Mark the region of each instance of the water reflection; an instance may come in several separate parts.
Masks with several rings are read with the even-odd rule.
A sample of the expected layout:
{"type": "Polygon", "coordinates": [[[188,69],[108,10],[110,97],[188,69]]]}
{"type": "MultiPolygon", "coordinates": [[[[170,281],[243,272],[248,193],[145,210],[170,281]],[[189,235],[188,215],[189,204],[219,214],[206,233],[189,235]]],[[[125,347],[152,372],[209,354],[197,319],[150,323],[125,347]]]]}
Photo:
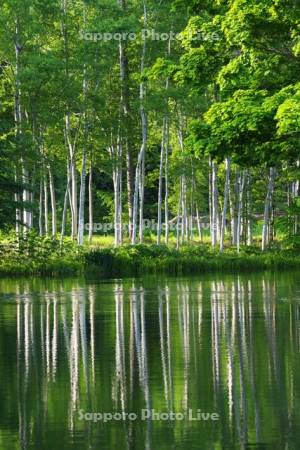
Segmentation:
{"type": "Polygon", "coordinates": [[[67,287],[61,282],[54,282],[34,289],[30,282],[16,283],[7,289],[2,281],[3,301],[0,308],[2,326],[0,332],[2,345],[15,339],[17,343],[16,355],[7,356],[1,349],[0,371],[8,379],[0,392],[5,400],[1,410],[1,428],[11,435],[18,434],[18,444],[21,449],[54,449],[64,442],[65,448],[123,448],[134,449],[179,448],[204,449],[264,448],[297,449],[300,444],[298,427],[300,375],[299,366],[300,319],[297,279],[291,276],[288,283],[266,275],[258,277],[230,277],[222,279],[163,280],[158,282],[122,281],[103,285],[72,283],[67,287]],[[138,413],[143,408],[165,411],[187,412],[191,409],[219,413],[221,421],[202,423],[187,421],[124,421],[101,425],[79,420],[78,411],[138,413]],[[17,406],[18,428],[13,414],[5,421],[5,415],[17,406]]]}

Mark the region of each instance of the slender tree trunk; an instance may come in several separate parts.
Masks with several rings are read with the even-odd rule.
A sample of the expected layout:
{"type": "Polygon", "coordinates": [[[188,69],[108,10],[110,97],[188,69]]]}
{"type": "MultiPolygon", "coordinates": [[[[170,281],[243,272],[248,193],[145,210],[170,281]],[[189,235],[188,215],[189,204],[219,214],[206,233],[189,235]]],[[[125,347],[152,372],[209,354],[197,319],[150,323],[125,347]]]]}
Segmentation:
{"type": "MultiPolygon", "coordinates": [[[[15,27],[15,43],[14,41],[15,49],[15,93],[14,112],[15,128],[16,146],[17,158],[20,158],[21,153],[22,139],[22,119],[21,96],[21,84],[19,76],[20,69],[20,65],[21,49],[22,51],[20,32],[19,20],[17,17],[15,27]]],[[[20,207],[21,200],[21,196],[19,192],[16,192],[14,197],[16,204],[16,211],[15,215],[16,219],[16,224],[15,226],[18,243],[20,235],[22,219],[22,215],[20,207]]],[[[17,162],[15,172],[15,178],[16,184],[20,182],[21,173],[19,176],[19,162],[17,162]]]]}
{"type": "Polygon", "coordinates": [[[89,241],[90,246],[92,244],[93,234],[93,193],[92,188],[93,178],[93,174],[92,155],[91,157],[89,175],[89,182],[88,186],[89,198],[89,241]]]}
{"type": "Polygon", "coordinates": [[[139,235],[139,240],[140,244],[142,244],[144,239],[144,195],[145,175],[145,151],[142,160],[140,176],[139,183],[139,235]]]}
{"type": "Polygon", "coordinates": [[[157,245],[161,245],[162,225],[162,200],[163,178],[164,161],[165,145],[165,129],[166,127],[165,118],[163,119],[162,140],[161,144],[160,161],[159,176],[158,197],[158,207],[157,234],[157,245]]]}
{"type": "MultiPolygon", "coordinates": [[[[77,239],[78,245],[82,246],[84,241],[85,217],[85,204],[86,182],[86,158],[88,134],[87,111],[87,93],[88,89],[87,72],[86,65],[84,62],[83,73],[83,86],[84,108],[83,116],[84,126],[83,140],[82,159],[81,173],[80,186],[79,209],[78,228],[78,234],[77,239]]],[[[84,7],[84,23],[86,23],[86,10],[84,7]]]]}
{"type": "Polygon", "coordinates": [[[169,241],[169,125],[168,116],[166,119],[166,131],[165,152],[165,244],[168,245],[169,241]]]}
{"type": "Polygon", "coordinates": [[[200,218],[198,204],[196,208],[197,225],[199,237],[201,243],[203,243],[203,236],[201,222],[200,218]]]}
{"type": "Polygon", "coordinates": [[[237,243],[237,201],[239,190],[239,172],[240,171],[236,170],[234,187],[232,192],[230,188],[229,193],[230,207],[231,223],[232,245],[236,245],[237,243]]]}
{"type": "Polygon", "coordinates": [[[180,178],[179,197],[177,212],[177,239],[176,248],[179,249],[180,243],[180,223],[182,227],[182,221],[181,217],[182,211],[181,212],[182,204],[182,189],[183,191],[182,184],[182,175],[180,178]]]}
{"type": "MultiPolygon", "coordinates": [[[[179,238],[181,234],[181,243],[183,243],[186,235],[187,225],[187,219],[186,196],[186,179],[185,174],[182,174],[180,180],[180,202],[181,200],[180,208],[178,208],[178,212],[179,211],[181,207],[181,232],[178,237],[178,242],[177,247],[179,247],[179,238]]],[[[183,119],[181,115],[179,117],[179,121],[178,138],[181,151],[182,155],[184,152],[184,140],[183,123],[183,119]]],[[[178,228],[177,233],[179,230],[179,225],[178,228]]]]}
{"type": "Polygon", "coordinates": [[[62,246],[65,233],[66,222],[67,214],[68,193],[69,188],[67,187],[65,192],[64,199],[63,210],[61,228],[60,245],[62,246]]]}
{"type": "Polygon", "coordinates": [[[71,178],[70,175],[70,169],[69,160],[67,163],[67,184],[64,199],[64,200],[61,229],[60,245],[62,248],[65,233],[67,214],[67,208],[68,200],[69,198],[69,202],[71,211],[71,217],[72,215],[72,205],[70,187],[71,178]]]}
{"type": "Polygon", "coordinates": [[[240,248],[241,228],[242,215],[243,207],[243,201],[244,193],[245,181],[246,175],[244,170],[241,175],[240,173],[239,180],[239,188],[238,203],[238,207],[237,228],[237,251],[240,252],[240,248]]]}
{"type": "Polygon", "coordinates": [[[122,148],[121,143],[118,136],[117,150],[113,145],[110,149],[113,161],[113,174],[114,196],[114,222],[115,244],[116,247],[122,244],[122,148]]]}
{"type": "Polygon", "coordinates": [[[209,222],[210,232],[211,242],[213,238],[212,236],[213,222],[213,217],[212,213],[213,209],[213,203],[212,198],[213,200],[212,193],[212,164],[211,157],[209,157],[209,169],[208,171],[209,175],[208,179],[209,185],[209,222]]]}
{"type": "MultiPolygon", "coordinates": [[[[126,162],[127,188],[127,198],[129,222],[129,230],[130,238],[132,235],[133,208],[134,196],[134,171],[133,154],[132,141],[130,138],[130,105],[129,80],[130,76],[129,69],[129,64],[126,43],[121,39],[119,42],[120,74],[121,86],[121,101],[123,113],[123,129],[125,130],[125,134],[126,162]]],[[[118,4],[125,14],[127,5],[125,0],[117,0],[118,4]]]]}
{"type": "MultiPolygon", "coordinates": [[[[139,217],[140,221],[139,228],[139,236],[140,242],[143,242],[143,212],[144,190],[144,180],[145,158],[145,154],[147,146],[148,133],[147,120],[147,115],[144,104],[145,98],[145,84],[142,78],[140,85],[140,111],[142,127],[142,143],[137,162],[135,178],[135,186],[133,208],[132,242],[133,246],[136,244],[137,232],[138,206],[138,200],[139,202],[139,217]]],[[[146,47],[146,39],[144,39],[141,61],[141,78],[143,77],[144,67],[145,67],[146,47]]],[[[147,28],[147,11],[146,4],[144,1],[144,27],[147,28]]]]}
{"type": "MultiPolygon", "coordinates": [[[[115,166],[113,169],[113,175],[114,195],[114,243],[115,247],[118,247],[119,243],[118,234],[118,225],[119,227],[118,220],[119,200],[119,186],[118,188],[119,179],[118,170],[116,166],[117,166],[117,161],[114,161],[115,166]]],[[[112,150],[112,154],[114,154],[114,150],[112,150]]]]}
{"type": "Polygon", "coordinates": [[[122,145],[119,145],[118,160],[119,161],[118,170],[119,181],[118,184],[119,190],[118,195],[119,199],[118,210],[118,216],[119,230],[118,237],[119,245],[122,245],[123,241],[123,224],[122,220],[123,206],[122,200],[123,186],[123,169],[122,160],[123,162],[122,155],[122,145]]]}
{"type": "Polygon", "coordinates": [[[49,180],[50,195],[51,205],[52,227],[52,236],[56,238],[57,232],[57,221],[56,202],[55,191],[53,175],[50,165],[48,166],[49,180]]]}
{"type": "Polygon", "coordinates": [[[40,181],[39,198],[39,235],[42,236],[43,234],[43,182],[42,173],[41,175],[40,181]]]}
{"type": "MultiPolygon", "coordinates": [[[[299,196],[299,190],[300,186],[299,179],[294,182],[294,190],[293,188],[294,194],[294,200],[296,200],[299,196]]],[[[296,235],[298,234],[299,224],[299,215],[296,214],[294,217],[294,231],[293,229],[294,235],[296,235]]],[[[298,171],[300,166],[300,161],[299,158],[296,162],[296,165],[298,171]]]]}
{"type": "Polygon", "coordinates": [[[270,214],[271,206],[273,198],[274,186],[276,173],[274,168],[272,167],[271,166],[269,173],[269,179],[267,193],[265,201],[264,214],[264,220],[262,234],[262,251],[266,250],[269,243],[269,230],[270,214]]]}
{"type": "MultiPolygon", "coordinates": [[[[15,217],[15,228],[17,239],[18,243],[19,242],[20,232],[21,216],[20,203],[20,195],[17,191],[14,195],[14,199],[16,204],[15,217]]],[[[16,167],[15,172],[15,179],[16,185],[19,181],[18,172],[18,167],[16,167]]]]}
{"type": "Polygon", "coordinates": [[[78,215],[77,194],[77,178],[76,165],[74,152],[71,156],[71,194],[73,211],[72,230],[72,237],[74,240],[77,238],[78,228],[77,223],[78,225],[78,215]]]}
{"type": "Polygon", "coordinates": [[[49,233],[48,212],[48,192],[47,179],[47,175],[45,171],[44,173],[44,218],[45,234],[48,235],[49,233]]]}
{"type": "Polygon", "coordinates": [[[194,176],[194,169],[193,162],[191,159],[191,169],[192,173],[191,180],[191,185],[190,204],[190,227],[189,236],[191,241],[193,241],[194,237],[193,225],[194,221],[194,183],[195,185],[194,176]]]}
{"type": "Polygon", "coordinates": [[[69,192],[69,197],[71,209],[71,236],[74,240],[77,239],[78,229],[78,215],[77,192],[77,175],[76,166],[75,153],[76,137],[72,143],[71,134],[70,114],[68,112],[65,117],[65,137],[66,143],[69,153],[69,158],[68,169],[70,181],[69,192]]]}
{"type": "Polygon", "coordinates": [[[81,176],[80,187],[79,211],[78,232],[78,245],[82,246],[83,245],[85,220],[84,219],[85,201],[86,179],[86,151],[85,142],[84,144],[82,158],[81,176]]]}
{"type": "Polygon", "coordinates": [[[23,158],[21,159],[22,171],[22,182],[24,187],[23,190],[22,199],[24,204],[23,215],[23,233],[26,234],[30,228],[30,213],[28,209],[29,208],[30,198],[30,194],[28,190],[29,180],[29,173],[25,165],[23,158]]]}
{"type": "Polygon", "coordinates": [[[249,173],[248,178],[247,201],[248,205],[247,218],[247,245],[252,247],[253,243],[253,235],[252,206],[252,201],[251,182],[251,177],[249,173]]]}
{"type": "Polygon", "coordinates": [[[134,166],[133,159],[132,150],[130,147],[129,139],[127,139],[126,144],[126,167],[127,189],[127,202],[128,206],[129,228],[129,235],[130,239],[132,237],[133,219],[133,214],[134,192],[134,166]]]}
{"type": "Polygon", "coordinates": [[[29,193],[29,201],[31,205],[31,208],[28,214],[29,222],[29,228],[32,229],[34,225],[33,221],[34,219],[33,213],[34,197],[34,193],[35,189],[34,180],[32,180],[31,186],[31,190],[29,193]]]}
{"type": "MultiPolygon", "coordinates": [[[[167,94],[166,103],[166,127],[165,150],[165,244],[168,245],[169,243],[169,166],[170,136],[169,138],[170,131],[169,104],[168,106],[169,99],[168,95],[169,83],[169,79],[167,76],[166,83],[166,90],[167,94]]],[[[171,39],[169,39],[168,44],[168,55],[170,58],[171,52],[171,39]]]]}
{"type": "Polygon", "coordinates": [[[187,205],[187,193],[186,178],[184,174],[182,177],[182,225],[181,242],[183,243],[187,237],[188,233],[188,224],[187,205]]]}
{"type": "Polygon", "coordinates": [[[222,214],[221,225],[220,247],[220,251],[223,252],[224,248],[224,244],[226,225],[227,208],[228,204],[229,193],[230,183],[230,179],[231,161],[230,157],[227,157],[225,161],[226,175],[224,194],[224,201],[222,214]]]}
{"type": "MultiPolygon", "coordinates": [[[[69,198],[70,196],[71,212],[71,220],[72,224],[71,229],[71,235],[74,240],[77,239],[78,231],[78,215],[77,192],[77,183],[76,160],[75,148],[76,138],[72,141],[70,108],[67,103],[65,118],[65,137],[66,145],[69,155],[70,185],[71,183],[69,198]]],[[[69,47],[68,22],[68,0],[61,0],[62,17],[61,24],[61,29],[64,48],[65,80],[68,86],[70,81],[69,60],[69,56],[70,52],[69,47]]]]}
{"type": "Polygon", "coordinates": [[[211,163],[212,169],[212,228],[211,233],[212,238],[211,240],[212,246],[214,249],[217,245],[218,229],[218,198],[217,177],[217,167],[216,163],[212,161],[212,165],[211,163]]]}

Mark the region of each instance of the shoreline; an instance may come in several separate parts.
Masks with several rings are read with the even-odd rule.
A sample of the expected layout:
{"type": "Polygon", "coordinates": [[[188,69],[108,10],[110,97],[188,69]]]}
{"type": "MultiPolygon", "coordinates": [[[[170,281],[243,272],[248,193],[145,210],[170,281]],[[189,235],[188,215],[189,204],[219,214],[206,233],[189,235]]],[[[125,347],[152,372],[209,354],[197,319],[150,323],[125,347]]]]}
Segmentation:
{"type": "Polygon", "coordinates": [[[300,269],[300,254],[275,250],[262,253],[256,248],[241,251],[238,255],[233,249],[227,249],[223,254],[204,246],[187,246],[177,250],[165,246],[147,245],[138,245],[136,246],[126,246],[115,248],[96,248],[92,250],[87,249],[66,255],[60,256],[56,254],[44,259],[38,259],[27,257],[23,255],[9,255],[0,261],[0,277],[29,275],[34,276],[70,276],[95,275],[107,278],[160,274],[176,276],[203,273],[234,273],[257,272],[300,269]]]}

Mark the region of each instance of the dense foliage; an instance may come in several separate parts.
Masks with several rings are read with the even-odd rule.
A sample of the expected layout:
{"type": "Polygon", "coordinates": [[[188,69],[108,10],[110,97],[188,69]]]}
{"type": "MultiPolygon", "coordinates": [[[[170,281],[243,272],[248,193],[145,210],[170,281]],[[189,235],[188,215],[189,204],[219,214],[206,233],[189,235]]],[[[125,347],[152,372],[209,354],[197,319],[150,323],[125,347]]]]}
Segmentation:
{"type": "Polygon", "coordinates": [[[300,121],[300,42],[299,37],[300,9],[298,0],[217,0],[206,2],[195,0],[168,0],[163,2],[132,0],[3,0],[0,21],[0,229],[5,232],[15,229],[18,245],[33,229],[39,237],[60,238],[59,251],[66,233],[81,246],[87,233],[91,244],[95,232],[103,230],[103,224],[112,223],[108,230],[113,233],[116,247],[127,241],[135,245],[155,233],[157,244],[174,242],[177,247],[189,241],[210,239],[213,247],[235,246],[261,244],[263,250],[282,242],[282,248],[299,248],[300,232],[300,162],[299,143],[300,121]],[[144,225],[144,219],[154,220],[155,226],[149,231],[144,225]]]}

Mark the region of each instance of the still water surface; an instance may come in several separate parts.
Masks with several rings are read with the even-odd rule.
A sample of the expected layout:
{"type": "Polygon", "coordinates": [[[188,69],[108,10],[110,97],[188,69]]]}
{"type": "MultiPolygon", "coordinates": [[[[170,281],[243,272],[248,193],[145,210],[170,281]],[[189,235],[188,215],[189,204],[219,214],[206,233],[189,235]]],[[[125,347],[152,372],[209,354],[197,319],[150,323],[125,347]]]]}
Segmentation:
{"type": "Polygon", "coordinates": [[[0,450],[55,450],[63,449],[86,450],[91,449],[116,450],[186,450],[249,449],[300,450],[300,273],[285,273],[242,276],[208,276],[188,278],[152,278],[108,281],[19,279],[0,280],[0,450]],[[105,413],[136,414],[135,420],[91,421],[88,413],[105,413]],[[158,414],[175,412],[184,420],[161,420],[141,419],[142,409],[155,410],[158,414]],[[189,411],[195,419],[199,410],[203,413],[219,415],[219,421],[200,414],[200,420],[190,420],[189,411]]]}

